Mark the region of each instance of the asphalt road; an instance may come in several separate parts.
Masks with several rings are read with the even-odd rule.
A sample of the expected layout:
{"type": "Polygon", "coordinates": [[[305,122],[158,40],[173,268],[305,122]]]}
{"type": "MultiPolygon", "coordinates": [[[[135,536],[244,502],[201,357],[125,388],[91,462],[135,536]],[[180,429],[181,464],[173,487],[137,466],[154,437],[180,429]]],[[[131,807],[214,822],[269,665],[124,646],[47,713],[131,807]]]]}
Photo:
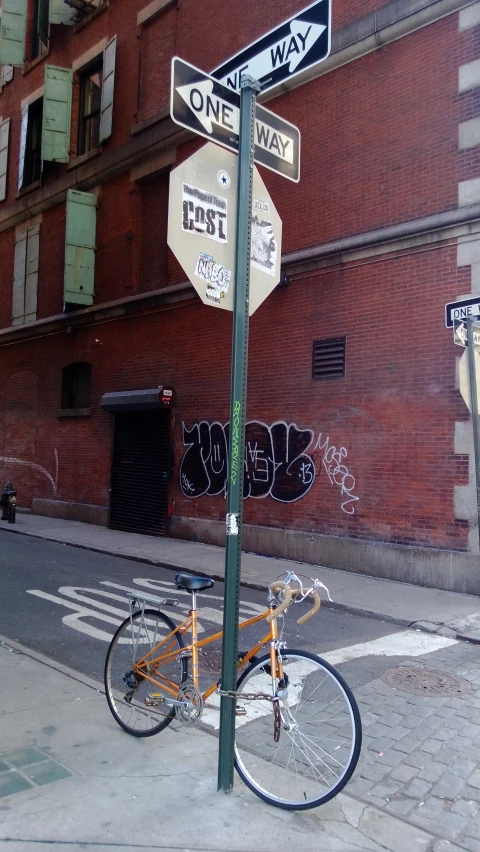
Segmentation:
{"type": "MultiPolygon", "coordinates": [[[[174,589],[174,571],[27,536],[0,531],[0,633],[74,669],[101,680],[108,643],[116,628],[127,615],[126,589],[137,589],[139,593],[178,598],[178,607],[161,607],[177,621],[182,621],[188,609],[189,596],[174,589]]],[[[310,650],[320,654],[395,633],[398,629],[390,623],[325,608],[301,628],[294,621],[307,607],[290,607],[284,637],[289,647],[310,650]]],[[[343,664],[340,669],[353,688],[371,679],[393,663],[392,657],[371,656],[343,664]]],[[[224,585],[217,580],[213,589],[199,596],[200,622],[206,633],[221,630],[224,585]]],[[[264,609],[266,600],[264,593],[242,587],[240,616],[247,619],[264,609]]],[[[262,625],[240,632],[239,649],[249,648],[263,629],[262,625]]]]}

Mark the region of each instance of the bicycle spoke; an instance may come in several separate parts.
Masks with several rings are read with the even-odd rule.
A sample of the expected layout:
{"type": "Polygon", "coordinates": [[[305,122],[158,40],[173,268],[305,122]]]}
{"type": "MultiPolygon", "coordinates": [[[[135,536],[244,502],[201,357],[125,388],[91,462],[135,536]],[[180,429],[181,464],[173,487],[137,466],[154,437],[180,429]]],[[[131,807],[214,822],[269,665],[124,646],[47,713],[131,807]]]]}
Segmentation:
{"type": "Polygon", "coordinates": [[[187,661],[179,656],[183,643],[177,633],[173,633],[175,626],[168,617],[154,610],[146,610],[135,613],[122,624],[114,636],[108,652],[105,668],[105,686],[108,703],[117,722],[130,733],[137,736],[150,736],[161,730],[173,720],[175,712],[171,694],[161,684],[167,685],[176,693],[187,674],[187,661]],[[170,653],[175,646],[178,650],[176,655],[170,653]],[[162,662],[162,653],[168,658],[162,662]]]}
{"type": "Polygon", "coordinates": [[[272,706],[268,701],[252,702],[254,709],[249,711],[247,699],[242,702],[242,692],[272,694],[272,677],[264,670],[265,660],[259,661],[240,678],[237,692],[238,700],[247,710],[247,717],[241,717],[236,729],[236,766],[245,783],[262,798],[281,807],[303,809],[316,806],[337,794],[347,782],[356,765],[361,743],[361,729],[358,709],[349,689],[332,667],[317,657],[306,652],[284,651],[282,657],[288,680],[286,695],[279,699],[281,718],[280,740],[274,743],[272,706]]]}

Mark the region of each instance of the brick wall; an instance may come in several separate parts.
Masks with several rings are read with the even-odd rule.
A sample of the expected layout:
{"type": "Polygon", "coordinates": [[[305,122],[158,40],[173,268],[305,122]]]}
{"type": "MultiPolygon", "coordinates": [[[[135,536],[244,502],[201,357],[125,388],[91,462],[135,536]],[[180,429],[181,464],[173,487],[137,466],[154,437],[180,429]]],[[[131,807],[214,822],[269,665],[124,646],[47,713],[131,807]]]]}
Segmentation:
{"type": "MultiPolygon", "coordinates": [[[[245,502],[244,522],[367,539],[461,550],[467,547],[468,523],[454,518],[453,488],[468,484],[468,456],[454,454],[454,423],[468,420],[468,412],[455,386],[455,348],[443,322],[443,306],[469,287],[467,268],[457,265],[457,240],[454,232],[393,245],[382,253],[369,248],[326,264],[296,269],[288,286],[276,289],[251,319],[247,418],[269,426],[282,422],[313,433],[307,452],[315,469],[315,482],[303,498],[295,502],[250,498],[245,502]],[[346,374],[343,380],[311,381],[312,340],[346,336],[346,374]],[[329,458],[339,468],[328,476],[329,458]]],[[[284,253],[457,209],[458,182],[480,176],[478,147],[458,152],[458,123],[479,115],[478,90],[458,93],[458,68],[480,57],[480,26],[458,32],[458,15],[452,14],[270,102],[267,106],[300,127],[302,135],[302,179],[297,186],[269,172],[263,177],[283,221],[284,253]]],[[[38,339],[0,346],[0,476],[13,479],[23,506],[36,497],[108,506],[114,417],[99,407],[103,392],[172,385],[176,395],[173,424],[174,466],[170,491],[171,510],[180,516],[222,519],[226,509],[223,495],[187,498],[180,487],[180,465],[185,452],[182,430],[201,422],[226,424],[229,414],[231,315],[202,305],[192,292],[192,300],[92,319],[70,335],[63,326],[38,339]],[[92,363],[91,415],[58,418],[62,368],[75,360],[92,363]]],[[[304,4],[215,3],[212,8],[186,0],[137,29],[136,16],[146,0],[112,0],[108,9],[80,31],[53,31],[49,64],[67,65],[101,39],[118,35],[113,134],[97,157],[99,164],[123,145],[149,131],[140,127],[168,108],[171,55],[177,54],[207,71],[304,4]]],[[[131,182],[129,160],[121,174],[105,174],[98,191],[95,305],[156,290],[185,280],[185,275],[165,245],[169,178],[166,171],[140,183],[131,182]]],[[[10,327],[14,224],[2,226],[4,211],[16,202],[20,101],[43,83],[42,61],[23,75],[18,70],[0,98],[0,114],[12,116],[8,199],[0,209],[0,327],[10,327]]],[[[65,206],[64,191],[58,202],[42,211],[38,308],[39,320],[62,312],[65,206]]],[[[341,26],[382,7],[382,2],[334,0],[334,26],[341,26]]],[[[40,194],[72,172],[59,165],[48,170],[40,194]]],[[[177,147],[179,163],[202,144],[197,139],[177,147]]]]}
{"type": "MultiPolygon", "coordinates": [[[[453,423],[463,412],[451,370],[453,343],[440,321],[445,292],[455,292],[456,252],[452,246],[413,255],[390,255],[375,263],[360,263],[303,278],[273,293],[251,320],[248,418],[270,425],[280,420],[313,431],[310,448],[317,474],[313,488],[297,503],[249,499],[245,505],[245,522],[405,543],[419,543],[455,549],[465,547],[465,523],[452,520],[452,484],[466,481],[465,459],[453,455],[453,423]],[[346,334],[346,379],[316,382],[311,379],[311,341],[346,334]],[[323,462],[326,447],[345,448],[342,464],[355,481],[351,493],[359,499],[342,510],[345,498],[339,486],[330,482],[323,462]]],[[[196,421],[228,422],[231,315],[195,304],[78,330],[74,336],[57,335],[35,343],[36,361],[29,374],[38,376],[38,411],[35,419],[37,462],[51,473],[56,451],[59,465],[57,499],[108,505],[113,417],[99,408],[102,392],[173,384],[176,394],[174,437],[175,463],[171,496],[176,514],[221,519],[226,508],[223,496],[186,499],[179,487],[179,467],[183,455],[182,422],[189,430],[196,421]],[[55,418],[60,404],[61,368],[78,359],[92,362],[92,415],[88,418],[55,418]]],[[[27,470],[7,467],[5,471],[17,482],[22,505],[33,496],[52,497],[50,481],[27,470]]],[[[12,348],[2,353],[3,372],[10,376],[17,357],[12,348]]],[[[19,438],[10,443],[7,421],[3,455],[12,456],[19,438]]],[[[35,459],[31,447],[26,458],[35,459]]]]}

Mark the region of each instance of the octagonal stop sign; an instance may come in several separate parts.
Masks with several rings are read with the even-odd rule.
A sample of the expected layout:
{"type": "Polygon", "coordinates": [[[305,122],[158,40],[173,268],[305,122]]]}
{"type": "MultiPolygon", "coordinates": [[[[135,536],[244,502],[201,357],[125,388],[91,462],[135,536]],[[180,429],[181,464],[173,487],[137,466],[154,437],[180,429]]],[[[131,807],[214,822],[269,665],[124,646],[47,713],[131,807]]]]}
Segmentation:
{"type": "MultiPolygon", "coordinates": [[[[466,348],[459,361],[458,373],[459,377],[459,388],[464,401],[470,412],[472,408],[471,403],[469,366],[468,361],[468,352],[466,348]]],[[[477,405],[480,414],[480,353],[476,347],[474,351],[475,370],[477,393],[477,405]]]]}
{"type": "MultiPolygon", "coordinates": [[[[237,210],[238,156],[212,143],[208,143],[171,172],[168,223],[168,244],[204,303],[222,309],[233,310],[234,300],[235,250],[237,210]]],[[[257,309],[279,282],[280,274],[282,223],[257,169],[253,170],[252,226],[249,308],[250,316],[257,309]]]]}

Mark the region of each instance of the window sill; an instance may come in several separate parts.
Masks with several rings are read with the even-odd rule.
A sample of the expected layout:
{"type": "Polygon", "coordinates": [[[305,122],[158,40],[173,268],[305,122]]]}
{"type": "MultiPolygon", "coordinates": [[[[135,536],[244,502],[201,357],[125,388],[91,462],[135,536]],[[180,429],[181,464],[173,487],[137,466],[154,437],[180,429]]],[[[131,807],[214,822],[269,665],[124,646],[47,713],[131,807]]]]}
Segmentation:
{"type": "Polygon", "coordinates": [[[92,159],[96,156],[102,153],[102,145],[100,145],[89,151],[84,154],[71,158],[67,166],[67,170],[70,170],[80,166],[92,159]]]}
{"type": "Polygon", "coordinates": [[[25,62],[22,71],[22,75],[24,76],[26,75],[44,61],[46,60],[50,53],[50,45],[45,52],[33,59],[25,62]]]}
{"type": "Polygon", "coordinates": [[[56,418],[65,418],[84,417],[91,416],[91,408],[75,408],[71,409],[63,409],[57,410],[56,418]]]}
{"type": "Polygon", "coordinates": [[[137,13],[137,25],[142,26],[150,23],[154,19],[171,8],[175,4],[178,9],[178,4],[177,0],[153,0],[145,7],[137,13]]]}
{"type": "Polygon", "coordinates": [[[16,195],[16,199],[19,199],[31,192],[41,187],[41,179],[32,183],[18,191],[16,195]]]}

